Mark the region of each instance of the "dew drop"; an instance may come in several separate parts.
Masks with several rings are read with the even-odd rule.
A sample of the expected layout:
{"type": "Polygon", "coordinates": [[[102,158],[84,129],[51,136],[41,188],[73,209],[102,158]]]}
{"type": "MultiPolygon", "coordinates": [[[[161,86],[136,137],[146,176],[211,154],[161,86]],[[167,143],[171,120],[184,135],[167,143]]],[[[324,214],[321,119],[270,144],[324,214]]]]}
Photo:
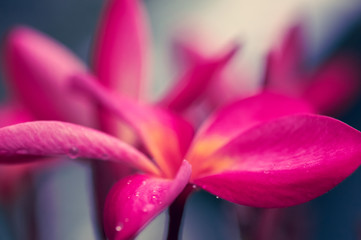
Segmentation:
{"type": "Polygon", "coordinates": [[[140,193],[138,192],[136,192],[135,196],[138,197],[140,196],[140,193]]]}
{"type": "Polygon", "coordinates": [[[142,210],[144,212],[148,212],[153,210],[154,209],[154,205],[152,204],[146,204],[142,210]]]}
{"type": "Polygon", "coordinates": [[[124,221],[125,222],[129,222],[129,218],[125,218],[124,221]]]}
{"type": "Polygon", "coordinates": [[[119,232],[120,231],[123,229],[123,224],[121,223],[119,224],[115,227],[115,230],[119,232]]]}
{"type": "Polygon", "coordinates": [[[146,185],[147,182],[144,180],[143,182],[142,180],[142,185],[146,185]]]}
{"type": "Polygon", "coordinates": [[[128,196],[126,197],[129,199],[132,197],[128,196]]]}
{"type": "Polygon", "coordinates": [[[221,197],[217,196],[216,195],[216,199],[219,199],[221,197]]]}
{"type": "Polygon", "coordinates": [[[17,154],[23,155],[28,154],[28,150],[24,149],[19,149],[14,152],[17,154]]]}
{"type": "Polygon", "coordinates": [[[127,183],[127,185],[130,185],[132,182],[132,180],[128,180],[127,183]]]}
{"type": "Polygon", "coordinates": [[[156,197],[158,196],[154,195],[153,194],[152,199],[156,200],[158,198],[156,197]]]}
{"type": "Polygon", "coordinates": [[[77,158],[79,153],[79,149],[76,147],[74,146],[70,148],[68,154],[68,156],[72,159],[73,159],[77,158]]]}
{"type": "Polygon", "coordinates": [[[197,187],[194,183],[192,186],[193,189],[196,189],[197,187]]]}

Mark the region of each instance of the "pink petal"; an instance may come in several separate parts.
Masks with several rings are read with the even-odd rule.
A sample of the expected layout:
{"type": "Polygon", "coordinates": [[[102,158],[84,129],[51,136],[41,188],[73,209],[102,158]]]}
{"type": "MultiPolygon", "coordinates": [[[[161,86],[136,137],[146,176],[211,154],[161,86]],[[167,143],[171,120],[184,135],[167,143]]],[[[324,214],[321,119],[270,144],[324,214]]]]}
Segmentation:
{"type": "Polygon", "coordinates": [[[78,75],[73,77],[74,84],[79,90],[83,91],[91,96],[105,108],[116,115],[133,127],[143,142],[144,145],[160,168],[167,177],[171,177],[175,175],[177,171],[193,137],[193,128],[189,123],[179,117],[159,108],[155,107],[137,104],[129,99],[118,97],[107,91],[96,81],[89,75],[78,75]]]}
{"type": "Polygon", "coordinates": [[[159,103],[163,107],[168,108],[177,111],[181,111],[185,110],[188,106],[200,97],[206,92],[205,90],[214,78],[215,74],[219,72],[231,59],[239,49],[239,45],[235,45],[229,50],[215,57],[210,57],[194,62],[184,74],[167,93],[159,103]]]}
{"type": "Polygon", "coordinates": [[[148,73],[148,54],[149,42],[147,21],[141,1],[135,0],[109,0],[103,10],[102,17],[96,37],[93,59],[93,68],[96,76],[105,86],[123,95],[130,97],[138,98],[140,94],[148,73]]]}
{"type": "Polygon", "coordinates": [[[0,127],[5,127],[3,126],[11,125],[23,122],[31,121],[34,120],[32,115],[23,107],[17,104],[5,104],[7,105],[0,106],[0,127]]]}
{"type": "Polygon", "coordinates": [[[361,133],[340,121],[327,117],[312,115],[296,115],[280,118],[266,123],[262,123],[242,133],[212,156],[214,163],[216,158],[220,167],[216,171],[194,176],[194,183],[217,196],[236,203],[259,207],[284,207],[306,202],[325,193],[334,187],[355,171],[359,167],[361,160],[361,133]]]}
{"type": "Polygon", "coordinates": [[[299,23],[290,27],[286,33],[285,36],[280,45],[271,50],[266,61],[266,70],[265,83],[268,90],[275,90],[282,93],[294,96],[298,96],[302,90],[299,80],[303,78],[301,74],[303,72],[301,68],[305,53],[306,46],[304,40],[304,31],[302,25],[299,23]]]}
{"type": "Polygon", "coordinates": [[[94,119],[92,105],[83,98],[75,95],[68,89],[68,78],[71,74],[86,72],[86,67],[66,48],[52,39],[28,27],[16,27],[7,36],[3,50],[4,54],[3,58],[4,62],[7,79],[24,106],[32,112],[37,119],[68,121],[81,124],[94,126],[94,119]]]}
{"type": "Polygon", "coordinates": [[[31,173],[34,168],[33,164],[19,164],[15,165],[8,165],[4,166],[4,165],[0,166],[0,204],[9,203],[14,203],[18,198],[20,193],[21,193],[28,188],[31,181],[31,173]]]}
{"type": "Polygon", "coordinates": [[[149,159],[137,150],[113,137],[92,129],[68,123],[48,121],[33,122],[23,123],[6,127],[0,129],[0,160],[2,163],[15,164],[22,162],[31,162],[39,160],[42,157],[63,155],[67,155],[71,158],[80,158],[97,159],[107,161],[113,161],[130,165],[148,173],[159,174],[159,171],[149,159]]]}
{"type": "Polygon", "coordinates": [[[182,191],[188,182],[191,172],[191,167],[189,163],[184,160],[177,174],[174,179],[157,178],[147,175],[141,175],[139,174],[127,177],[118,182],[111,190],[107,197],[104,214],[104,224],[107,237],[111,240],[115,239],[119,240],[124,239],[130,239],[136,235],[155,217],[169,206],[182,191]]]}
{"type": "Polygon", "coordinates": [[[326,62],[310,80],[308,87],[302,96],[309,101],[320,113],[327,114],[333,114],[342,112],[352,102],[357,99],[361,89],[361,83],[360,79],[361,75],[360,68],[360,64],[356,59],[356,58],[349,55],[340,55],[330,59],[330,61],[326,62]]]}
{"type": "MultiPolygon", "coordinates": [[[[217,112],[202,125],[196,136],[192,146],[186,158],[193,165],[193,173],[196,174],[200,171],[204,171],[203,163],[204,164],[211,166],[210,160],[205,161],[206,158],[221,147],[229,142],[235,137],[258,124],[268,122],[283,116],[299,113],[309,113],[313,111],[306,103],[300,100],[280,95],[265,92],[264,93],[235,102],[224,107],[217,112]]],[[[218,164],[214,164],[215,169],[218,164]]]]}

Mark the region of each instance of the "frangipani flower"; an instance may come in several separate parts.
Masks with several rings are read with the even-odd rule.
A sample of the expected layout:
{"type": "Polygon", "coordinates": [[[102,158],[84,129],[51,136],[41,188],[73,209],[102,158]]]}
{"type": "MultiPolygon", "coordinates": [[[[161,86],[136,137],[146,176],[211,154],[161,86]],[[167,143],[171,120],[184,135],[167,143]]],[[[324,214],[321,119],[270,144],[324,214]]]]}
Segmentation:
{"type": "Polygon", "coordinates": [[[361,133],[345,124],[332,118],[311,114],[310,108],[301,101],[267,93],[233,103],[221,109],[206,121],[192,139],[192,129],[187,122],[168,112],[152,106],[140,105],[123,98],[119,98],[108,92],[88,75],[77,75],[72,78],[73,85],[78,90],[92,97],[106,109],[129,123],[135,130],[149,154],[150,158],[132,147],[115,138],[101,132],[72,124],[59,122],[34,122],[15,125],[0,129],[0,152],[2,162],[11,163],[38,160],[45,156],[67,155],[73,158],[86,158],[111,161],[127,164],[143,172],[123,178],[113,187],[107,198],[104,215],[104,224],[106,233],[109,239],[128,239],[135,236],[148,222],[172,203],[188,183],[193,184],[222,198],[240,204],[261,207],[286,207],[310,200],[328,191],[348,176],[359,166],[361,157],[361,133]]]}
{"type": "MultiPolygon", "coordinates": [[[[12,101],[21,107],[8,110],[13,104],[8,105],[2,112],[0,108],[0,115],[2,119],[12,119],[11,124],[33,120],[54,120],[70,122],[98,129],[125,140],[129,139],[124,128],[120,127],[118,120],[96,105],[92,101],[72,90],[70,86],[71,76],[78,74],[85,74],[91,70],[64,46],[47,36],[29,27],[20,26],[11,30],[5,39],[3,55],[4,70],[8,81],[13,91],[12,101]],[[25,114],[22,109],[26,109],[25,114]]],[[[146,16],[141,2],[132,0],[112,0],[107,2],[95,38],[94,51],[92,55],[92,69],[98,80],[107,88],[122,95],[137,99],[144,99],[144,89],[148,78],[149,62],[149,40],[146,16]]],[[[178,102],[184,109],[200,95],[194,93],[201,89],[202,84],[194,85],[188,84],[195,81],[206,84],[213,74],[225,65],[236,50],[232,49],[206,59],[200,64],[186,69],[184,74],[177,83],[177,90],[184,89],[178,93],[173,90],[171,94],[164,97],[169,102],[178,102]]],[[[94,163],[95,175],[99,196],[104,196],[108,190],[109,184],[128,172],[127,168],[94,163]]]]}
{"type": "MultiPolygon", "coordinates": [[[[230,66],[219,74],[213,84],[206,93],[206,101],[216,107],[231,101],[248,96],[264,90],[304,99],[312,105],[318,113],[330,115],[336,115],[342,113],[356,100],[361,88],[361,73],[359,69],[360,61],[359,57],[350,51],[340,51],[330,54],[314,67],[310,68],[307,57],[307,48],[304,29],[302,23],[298,23],[291,26],[281,40],[279,44],[272,46],[266,58],[265,71],[264,78],[257,91],[250,83],[259,82],[247,75],[247,69],[241,69],[242,66],[230,66]],[[238,87],[243,85],[243,89],[238,87]]],[[[202,49],[198,46],[184,41],[178,41],[177,49],[183,55],[191,62],[196,62],[202,49]]]]}
{"type": "Polygon", "coordinates": [[[269,53],[266,64],[265,89],[304,99],[314,106],[317,111],[323,114],[333,115],[341,113],[356,99],[361,87],[361,74],[359,69],[360,61],[356,56],[350,52],[339,52],[330,56],[319,66],[310,70],[306,68],[306,47],[304,29],[300,23],[290,27],[280,45],[273,48],[269,53]]]}

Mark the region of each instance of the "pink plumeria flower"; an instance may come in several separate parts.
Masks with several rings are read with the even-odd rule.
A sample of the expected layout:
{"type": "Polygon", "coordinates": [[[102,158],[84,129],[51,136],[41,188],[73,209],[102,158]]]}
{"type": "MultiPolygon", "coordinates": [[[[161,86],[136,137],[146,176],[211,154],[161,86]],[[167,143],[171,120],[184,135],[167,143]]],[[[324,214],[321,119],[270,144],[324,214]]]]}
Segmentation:
{"type": "MultiPolygon", "coordinates": [[[[13,103],[0,110],[3,126],[31,120],[56,120],[74,123],[98,129],[128,141],[132,141],[131,137],[118,121],[101,108],[99,108],[86,98],[73,91],[70,86],[71,76],[78,74],[85,74],[92,71],[64,46],[47,36],[29,27],[19,26],[10,31],[4,43],[3,59],[5,72],[10,85],[14,92],[12,101],[21,107],[12,107],[13,103]]],[[[147,19],[141,2],[132,0],[112,0],[107,2],[103,12],[95,38],[94,51],[92,55],[92,70],[100,82],[109,89],[121,95],[137,99],[143,99],[149,71],[149,41],[147,19]]],[[[203,84],[207,83],[211,76],[226,64],[236,50],[232,49],[206,59],[201,63],[186,69],[184,73],[177,82],[177,87],[171,90],[172,94],[165,96],[167,102],[176,103],[186,109],[198,96],[203,84]],[[192,84],[196,79],[199,83],[198,85],[192,84]]],[[[108,190],[109,185],[127,172],[124,167],[93,163],[100,196],[104,196],[108,190]]],[[[24,174],[19,170],[19,177],[24,174]]],[[[15,178],[9,175],[8,179],[15,178]]],[[[5,171],[8,175],[11,171],[5,171]]]]}
{"type": "MultiPolygon", "coordinates": [[[[360,62],[357,56],[353,53],[349,51],[342,51],[334,53],[317,65],[311,69],[307,64],[307,45],[306,45],[304,29],[300,22],[291,26],[279,43],[272,47],[266,59],[264,82],[257,91],[250,83],[256,81],[247,75],[247,70],[232,66],[222,71],[208,88],[206,96],[206,100],[211,106],[218,107],[223,104],[243,97],[252,95],[256,92],[265,90],[283,94],[294,97],[302,98],[311,104],[320,114],[335,115],[342,113],[356,101],[361,88],[361,73],[359,69],[360,62]],[[243,85],[243,89],[238,87],[243,85]]],[[[196,62],[202,47],[182,41],[182,45],[178,49],[192,62],[196,62]]]]}
{"type": "Polygon", "coordinates": [[[360,62],[355,55],[350,52],[340,52],[332,55],[314,69],[310,70],[306,68],[306,56],[307,48],[303,26],[299,23],[290,27],[279,45],[274,47],[269,53],[266,64],[265,88],[269,90],[304,99],[314,106],[317,111],[323,114],[333,115],[341,113],[356,100],[361,88],[361,73],[359,69],[360,62]]]}
{"type": "Polygon", "coordinates": [[[126,164],[143,172],[123,178],[113,187],[107,198],[104,213],[104,221],[105,231],[109,239],[128,239],[133,237],[157,215],[169,206],[183,190],[187,184],[193,184],[221,198],[239,204],[260,207],[284,207],[306,202],[328,191],[347,177],[360,165],[361,153],[361,133],[340,121],[327,117],[311,114],[310,108],[301,101],[267,93],[233,103],[222,108],[205,122],[193,138],[193,128],[182,119],[166,111],[153,106],[139,105],[129,100],[114,95],[105,89],[89,75],[77,75],[72,78],[73,86],[78,90],[90,96],[106,109],[127,122],[132,126],[144,145],[149,157],[116,138],[95,130],[67,123],[57,122],[34,122],[15,125],[0,129],[0,151],[2,161],[11,164],[27,161],[39,160],[42,156],[68,155],[72,158],[86,158],[117,162],[126,164]]]}

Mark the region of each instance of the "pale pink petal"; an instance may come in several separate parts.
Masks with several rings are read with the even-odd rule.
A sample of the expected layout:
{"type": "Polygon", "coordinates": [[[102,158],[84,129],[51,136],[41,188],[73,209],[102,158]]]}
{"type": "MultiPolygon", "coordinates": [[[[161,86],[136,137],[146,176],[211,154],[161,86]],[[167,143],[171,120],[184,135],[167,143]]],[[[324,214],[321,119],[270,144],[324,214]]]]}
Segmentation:
{"type": "Polygon", "coordinates": [[[78,75],[73,77],[75,87],[94,98],[101,105],[106,109],[128,123],[135,130],[142,141],[145,147],[163,172],[167,177],[171,177],[175,175],[181,163],[193,137],[193,129],[191,125],[181,118],[171,113],[160,108],[139,104],[126,98],[114,95],[103,87],[89,75],[78,75]]]}
{"type": "Polygon", "coordinates": [[[141,175],[139,174],[127,177],[119,181],[111,190],[107,197],[104,214],[104,224],[107,237],[112,240],[130,239],[136,235],[154,218],[171,204],[182,191],[188,182],[191,172],[191,167],[189,163],[184,160],[177,174],[174,179],[157,178],[147,175],[141,175]]]}
{"type": "Polygon", "coordinates": [[[217,73],[226,65],[239,49],[238,45],[230,47],[232,48],[220,54],[215,57],[202,58],[190,65],[181,78],[175,82],[175,84],[167,93],[160,102],[160,106],[176,111],[180,112],[186,109],[192,103],[202,96],[206,91],[207,87],[211,82],[214,78],[217,73]]]}
{"type": "Polygon", "coordinates": [[[43,157],[66,155],[70,158],[80,158],[97,159],[105,161],[113,161],[123,163],[149,173],[159,174],[159,170],[155,166],[148,158],[137,150],[115,138],[93,129],[88,128],[72,124],[52,121],[38,121],[34,122],[23,123],[2,128],[0,128],[0,160],[2,163],[15,164],[23,162],[30,162],[39,160],[43,157]]]}
{"type": "MultiPolygon", "coordinates": [[[[300,113],[309,113],[313,111],[306,102],[281,95],[264,92],[264,93],[235,102],[224,107],[218,111],[201,126],[197,134],[189,152],[186,158],[193,166],[193,171],[195,175],[198,171],[203,171],[203,164],[211,165],[209,161],[204,160],[215,151],[243,132],[258,124],[267,122],[283,116],[300,113]]],[[[216,168],[217,164],[214,165],[216,168]]]]}
{"type": "Polygon", "coordinates": [[[149,45],[148,28],[145,13],[141,1],[137,0],[108,0],[103,11],[102,16],[96,37],[94,53],[92,61],[95,74],[99,80],[107,87],[121,94],[129,97],[138,98],[142,91],[141,91],[148,74],[148,52],[149,45]]]}
{"type": "Polygon", "coordinates": [[[305,202],[317,197],[333,188],[356,170],[361,162],[361,133],[340,121],[328,117],[313,115],[300,115],[288,116],[257,125],[241,134],[208,159],[212,162],[218,164],[218,169],[213,167],[212,171],[207,170],[205,165],[204,172],[192,176],[194,183],[206,190],[220,197],[235,203],[259,207],[285,207],[305,202]]]}
{"type": "Polygon", "coordinates": [[[16,27],[10,31],[6,38],[3,48],[3,61],[5,65],[6,78],[23,105],[32,112],[37,119],[48,120],[59,120],[72,122],[90,126],[94,126],[94,119],[92,105],[84,98],[73,94],[68,87],[68,83],[69,75],[85,72],[86,68],[72,53],[61,44],[37,31],[27,27],[16,27]]]}
{"type": "Polygon", "coordinates": [[[1,106],[0,107],[0,127],[5,127],[3,126],[11,125],[23,122],[32,121],[34,120],[33,116],[23,107],[18,104],[5,104],[1,106]]]}
{"type": "Polygon", "coordinates": [[[339,55],[332,58],[321,67],[310,80],[308,86],[302,96],[307,100],[322,114],[336,114],[345,110],[351,103],[357,99],[361,89],[361,81],[360,62],[350,55],[339,55]]]}

